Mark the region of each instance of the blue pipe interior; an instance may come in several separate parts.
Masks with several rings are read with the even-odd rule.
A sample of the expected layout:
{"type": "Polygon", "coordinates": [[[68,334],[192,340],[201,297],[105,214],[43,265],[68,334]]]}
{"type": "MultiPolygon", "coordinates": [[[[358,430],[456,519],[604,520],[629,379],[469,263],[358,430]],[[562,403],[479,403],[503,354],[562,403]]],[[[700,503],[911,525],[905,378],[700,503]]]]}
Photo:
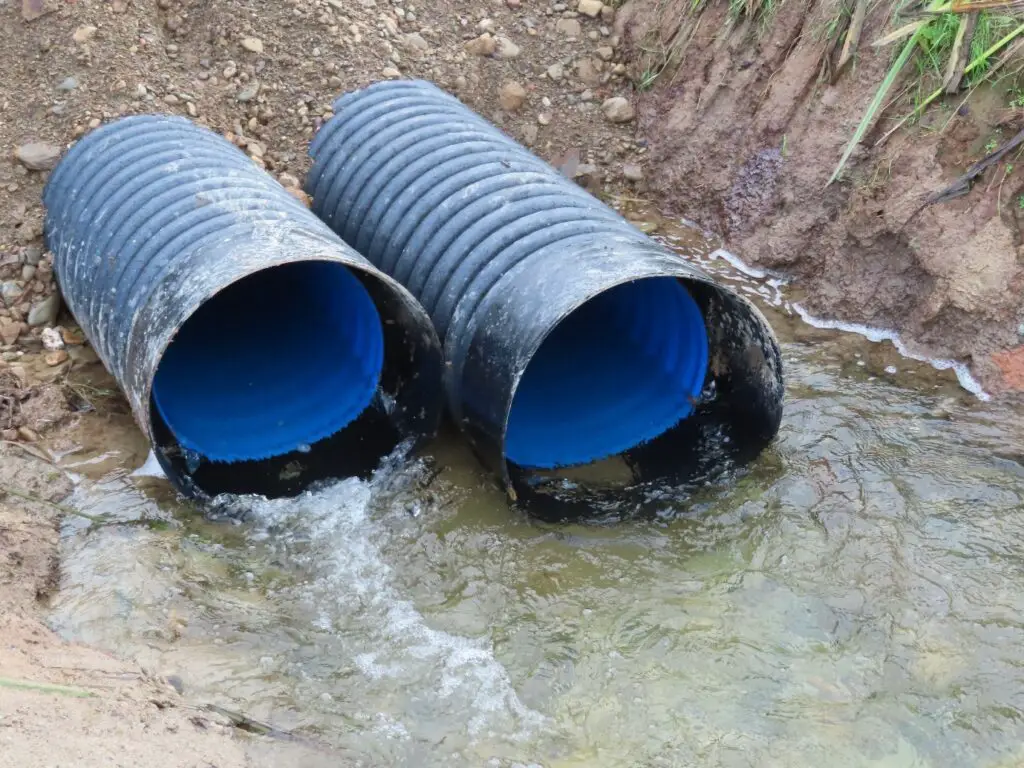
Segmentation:
{"type": "Polygon", "coordinates": [[[617,286],[582,305],[551,332],[525,370],[513,400],[506,435],[506,459],[526,468],[545,469],[585,464],[617,454],[657,437],[690,415],[702,389],[708,365],[708,338],[701,310],[679,279],[667,277],[645,279],[617,286]]]}
{"type": "Polygon", "coordinates": [[[227,462],[264,459],[306,449],[314,443],[338,432],[362,413],[374,398],[383,363],[383,327],[375,305],[365,287],[343,264],[307,261],[269,268],[242,279],[203,303],[179,330],[166,351],[154,379],[153,394],[159,413],[182,447],[210,461],[227,462]]]}

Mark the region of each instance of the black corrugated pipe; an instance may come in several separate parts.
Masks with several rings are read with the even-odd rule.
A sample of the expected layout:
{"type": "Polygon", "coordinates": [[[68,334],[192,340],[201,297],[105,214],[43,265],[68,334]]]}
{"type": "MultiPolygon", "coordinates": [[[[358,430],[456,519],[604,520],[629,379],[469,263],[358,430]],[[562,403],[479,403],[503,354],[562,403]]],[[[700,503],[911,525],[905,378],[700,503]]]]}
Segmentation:
{"type": "Polygon", "coordinates": [[[435,86],[422,81],[392,81],[342,96],[310,148],[314,163],[306,184],[316,213],[347,242],[418,297],[433,320],[445,350],[447,405],[485,463],[497,471],[519,499],[536,498],[540,472],[621,455],[638,482],[652,479],[693,480],[758,454],[777,432],[782,414],[783,385],[780,350],[768,323],[751,304],[639,231],[612,210],[435,86]]]}
{"type": "Polygon", "coordinates": [[[119,382],[168,477],[185,493],[207,498],[222,492],[291,495],[320,479],[367,473],[403,440],[417,441],[436,432],[441,407],[441,349],[426,313],[409,292],[346,245],[293,196],[225,139],[180,117],[135,116],[106,125],[79,141],[56,168],[44,190],[47,244],[54,254],[56,274],[67,304],[109,370],[119,382]]]}

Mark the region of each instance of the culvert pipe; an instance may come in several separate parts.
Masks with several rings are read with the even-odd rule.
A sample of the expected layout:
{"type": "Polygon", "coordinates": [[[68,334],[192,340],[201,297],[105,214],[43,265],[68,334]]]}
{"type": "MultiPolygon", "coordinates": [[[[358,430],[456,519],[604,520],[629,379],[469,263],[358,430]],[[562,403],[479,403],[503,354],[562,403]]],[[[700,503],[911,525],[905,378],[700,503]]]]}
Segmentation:
{"type": "Polygon", "coordinates": [[[435,432],[443,404],[440,345],[427,315],[408,291],[345,244],[293,195],[224,138],[183,118],[151,115],[124,118],[94,131],[74,145],[51,175],[44,191],[45,235],[65,302],[125,394],[169,479],[186,494],[209,498],[223,492],[292,495],[319,479],[365,474],[402,442],[414,444],[435,432]]]}
{"type": "Polygon", "coordinates": [[[697,480],[735,460],[754,457],[775,435],[781,422],[783,389],[780,350],[770,327],[753,305],[629,224],[625,219],[436,86],[420,81],[389,81],[342,96],[310,147],[313,165],[306,184],[316,214],[357,251],[408,288],[430,314],[443,344],[447,406],[481,457],[521,497],[536,487],[537,473],[622,456],[637,481],[670,476],[675,481],[697,480]]]}

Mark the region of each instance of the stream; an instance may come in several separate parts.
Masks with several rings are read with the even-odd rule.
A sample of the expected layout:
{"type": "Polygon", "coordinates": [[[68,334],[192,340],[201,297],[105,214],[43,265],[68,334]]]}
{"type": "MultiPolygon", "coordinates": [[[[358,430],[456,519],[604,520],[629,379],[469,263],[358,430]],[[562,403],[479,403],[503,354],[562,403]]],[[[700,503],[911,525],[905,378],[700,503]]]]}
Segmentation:
{"type": "Polygon", "coordinates": [[[788,285],[735,265],[683,228],[662,227],[660,236],[757,301],[782,340],[787,382],[786,412],[779,438],[752,466],[685,493],[668,490],[647,500],[649,514],[558,525],[538,523],[515,511],[454,434],[441,435],[428,456],[387,462],[370,482],[349,479],[290,500],[233,499],[226,505],[239,516],[207,521],[159,479],[132,474],[145,459],[145,444],[128,417],[84,416],[63,466],[78,480],[69,504],[88,514],[154,522],[146,526],[95,526],[77,517],[63,523],[63,583],[51,606],[50,622],[61,635],[135,660],[156,674],[174,677],[190,700],[220,704],[335,749],[343,764],[433,766],[640,766],[959,768],[1009,768],[1024,761],[1024,425],[1019,411],[964,391],[954,372],[902,356],[892,343],[807,324],[788,285]]]}

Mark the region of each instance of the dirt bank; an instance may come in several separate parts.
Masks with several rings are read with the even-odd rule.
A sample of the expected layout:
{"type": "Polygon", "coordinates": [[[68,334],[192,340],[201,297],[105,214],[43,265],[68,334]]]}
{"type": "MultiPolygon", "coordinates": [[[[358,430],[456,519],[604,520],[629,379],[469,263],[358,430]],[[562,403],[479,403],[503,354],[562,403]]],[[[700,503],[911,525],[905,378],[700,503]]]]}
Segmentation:
{"type": "Polygon", "coordinates": [[[990,389],[1023,386],[1024,274],[1019,263],[1024,168],[1014,171],[1012,160],[988,171],[966,196],[917,211],[927,196],[945,187],[995,144],[1020,130],[1024,109],[1010,106],[1016,84],[1009,78],[995,88],[981,87],[961,109],[963,93],[927,111],[919,123],[896,133],[879,148],[875,142],[913,107],[916,87],[912,71],[892,90],[892,97],[902,94],[867,135],[839,183],[825,186],[895,55],[892,47],[874,48],[867,44],[890,31],[889,5],[870,6],[857,58],[837,76],[832,73],[843,42],[835,27],[849,17],[849,8],[832,0],[793,0],[761,6],[775,9],[754,21],[731,22],[728,3],[708,3],[694,16],[689,0],[632,0],[620,12],[619,21],[634,55],[631,74],[638,80],[659,70],[670,47],[677,56],[639,99],[640,121],[650,140],[651,193],[660,204],[725,236],[728,247],[749,261],[796,276],[811,313],[897,329],[935,356],[967,360],[990,389]]]}

